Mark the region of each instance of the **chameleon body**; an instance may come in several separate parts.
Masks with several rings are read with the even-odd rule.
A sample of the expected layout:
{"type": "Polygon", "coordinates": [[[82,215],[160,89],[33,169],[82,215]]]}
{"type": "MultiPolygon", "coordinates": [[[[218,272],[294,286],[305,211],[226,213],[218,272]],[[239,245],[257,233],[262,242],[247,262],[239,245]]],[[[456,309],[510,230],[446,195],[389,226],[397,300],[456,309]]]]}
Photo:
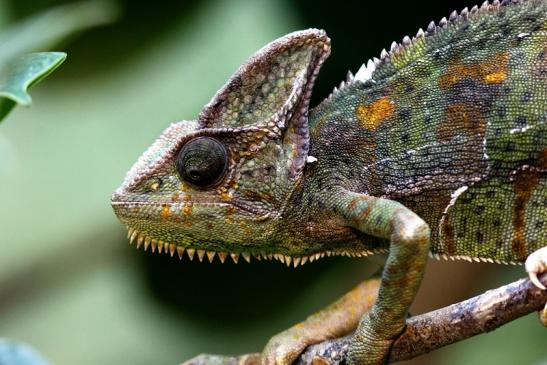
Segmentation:
{"type": "MultiPolygon", "coordinates": [[[[322,30],[295,32],[269,44],[242,66],[195,119],[172,124],[136,163],[112,198],[114,210],[138,245],[174,255],[213,259],[273,258],[294,266],[328,255],[362,256],[379,252],[389,252],[375,305],[365,307],[350,350],[350,363],[383,364],[391,344],[404,327],[407,311],[420,284],[428,253],[436,257],[505,263],[523,263],[538,286],[536,274],[547,269],[547,66],[547,0],[486,3],[446,18],[383,52],[340,85],[327,99],[308,113],[309,95],[318,70],[330,49],[330,41],[322,30]]],[[[284,340],[292,336],[281,336],[270,342],[263,354],[264,363],[290,363],[299,353],[284,340]]],[[[336,324],[338,333],[355,329],[357,320],[349,324],[336,324]]],[[[315,340],[307,333],[305,345],[315,340]]]]}

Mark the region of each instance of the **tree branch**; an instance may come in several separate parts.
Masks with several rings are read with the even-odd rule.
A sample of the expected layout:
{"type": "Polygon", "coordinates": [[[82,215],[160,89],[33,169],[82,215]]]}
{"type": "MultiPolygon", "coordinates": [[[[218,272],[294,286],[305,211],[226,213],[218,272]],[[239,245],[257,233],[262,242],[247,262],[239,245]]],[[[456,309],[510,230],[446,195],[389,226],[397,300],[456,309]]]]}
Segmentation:
{"type": "MultiPolygon", "coordinates": [[[[547,300],[547,292],[536,287],[527,279],[523,279],[487,292],[473,298],[427,313],[409,318],[405,329],[394,343],[389,356],[389,363],[410,359],[434,350],[479,334],[489,332],[503,325],[529,313],[543,309],[547,300]]],[[[344,363],[351,340],[351,335],[342,338],[326,341],[309,347],[294,364],[296,365],[336,365],[344,363]]],[[[239,356],[227,356],[209,355],[203,354],[188,361],[183,365],[253,365],[260,364],[259,354],[251,354],[239,356]]],[[[542,274],[539,279],[547,286],[547,274],[542,274]]],[[[545,326],[547,321],[543,318],[545,326]]]]}

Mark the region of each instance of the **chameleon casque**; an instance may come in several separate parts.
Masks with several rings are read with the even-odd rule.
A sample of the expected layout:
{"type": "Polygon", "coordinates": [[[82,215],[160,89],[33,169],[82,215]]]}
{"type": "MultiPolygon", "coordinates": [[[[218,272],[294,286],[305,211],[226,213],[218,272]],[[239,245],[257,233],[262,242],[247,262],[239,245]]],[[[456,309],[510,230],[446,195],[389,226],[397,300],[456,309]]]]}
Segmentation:
{"type": "MultiPolygon", "coordinates": [[[[341,321],[328,315],[332,308],[320,313],[320,325],[310,329],[306,322],[271,339],[262,354],[264,364],[290,364],[308,344],[356,330],[349,355],[350,364],[383,364],[394,338],[403,330],[408,309],[419,287],[428,257],[504,263],[523,263],[535,284],[542,287],[536,275],[547,270],[547,0],[497,1],[451,15],[393,46],[349,77],[330,96],[311,111],[308,107],[313,83],[330,50],[330,40],[323,31],[312,29],[289,34],[267,45],[241,66],[194,120],[173,123],[138,160],[112,198],[112,207],[137,245],[174,255],[223,260],[255,257],[278,260],[296,266],[329,255],[361,256],[388,251],[376,302],[364,312],[341,321]]],[[[353,311],[357,304],[348,299],[335,309],[353,311]]]]}

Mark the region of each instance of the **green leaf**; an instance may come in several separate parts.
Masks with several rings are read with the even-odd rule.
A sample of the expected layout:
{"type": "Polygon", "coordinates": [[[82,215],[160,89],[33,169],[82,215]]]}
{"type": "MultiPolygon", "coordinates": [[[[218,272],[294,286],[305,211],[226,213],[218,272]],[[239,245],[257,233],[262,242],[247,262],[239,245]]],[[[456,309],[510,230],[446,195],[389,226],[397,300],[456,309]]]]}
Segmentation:
{"type": "Polygon", "coordinates": [[[9,113],[16,103],[26,106],[30,105],[32,101],[30,96],[27,92],[30,87],[44,78],[57,68],[66,58],[66,54],[61,52],[40,52],[23,55],[7,66],[5,71],[0,72],[0,121],[9,113]]]}
{"type": "Polygon", "coordinates": [[[94,0],[75,3],[59,6],[30,17],[5,29],[0,29],[0,121],[11,111],[16,104],[27,106],[31,104],[31,99],[27,92],[30,87],[48,75],[60,65],[66,58],[66,54],[61,52],[54,52],[28,53],[38,51],[45,51],[56,45],[74,33],[91,27],[110,23],[116,19],[118,12],[117,6],[112,2],[101,0],[94,0]]]}
{"type": "Polygon", "coordinates": [[[0,68],[15,58],[27,53],[41,51],[47,51],[56,46],[62,41],[76,32],[92,27],[110,23],[116,19],[119,11],[113,2],[99,0],[74,3],[58,6],[27,18],[4,29],[0,29],[0,68]]]}

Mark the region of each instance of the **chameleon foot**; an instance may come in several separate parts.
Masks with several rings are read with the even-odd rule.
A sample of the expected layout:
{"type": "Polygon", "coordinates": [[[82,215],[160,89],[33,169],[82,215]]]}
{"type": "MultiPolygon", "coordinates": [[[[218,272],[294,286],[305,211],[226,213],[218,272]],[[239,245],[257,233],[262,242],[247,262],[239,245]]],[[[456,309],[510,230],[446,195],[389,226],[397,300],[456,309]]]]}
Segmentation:
{"type": "Polygon", "coordinates": [[[543,326],[547,327],[547,304],[546,302],[544,309],[538,312],[540,321],[543,326]]]}
{"type": "Polygon", "coordinates": [[[547,272],[547,247],[544,247],[530,254],[527,259],[525,264],[525,268],[529,275],[530,280],[539,288],[543,290],[547,290],[547,288],[540,282],[537,275],[542,273],[547,272]]]}
{"type": "MultiPolygon", "coordinates": [[[[540,282],[537,275],[542,273],[547,272],[547,247],[544,247],[532,253],[527,259],[525,264],[525,268],[529,275],[530,280],[539,288],[543,290],[547,290],[547,288],[540,282]]],[[[538,312],[540,321],[543,325],[547,327],[547,304],[546,302],[544,309],[538,312]]]]}
{"type": "Polygon", "coordinates": [[[362,315],[370,309],[377,297],[381,279],[375,278],[364,281],[328,307],[310,316],[304,321],[295,325],[271,338],[262,353],[262,365],[288,365],[294,362],[308,346],[330,339],[340,337],[349,333],[356,328],[362,315]]]}
{"type": "Polygon", "coordinates": [[[289,365],[293,363],[306,348],[308,346],[317,342],[310,338],[308,338],[299,333],[296,326],[295,326],[272,337],[262,352],[262,365],[289,365]]]}

